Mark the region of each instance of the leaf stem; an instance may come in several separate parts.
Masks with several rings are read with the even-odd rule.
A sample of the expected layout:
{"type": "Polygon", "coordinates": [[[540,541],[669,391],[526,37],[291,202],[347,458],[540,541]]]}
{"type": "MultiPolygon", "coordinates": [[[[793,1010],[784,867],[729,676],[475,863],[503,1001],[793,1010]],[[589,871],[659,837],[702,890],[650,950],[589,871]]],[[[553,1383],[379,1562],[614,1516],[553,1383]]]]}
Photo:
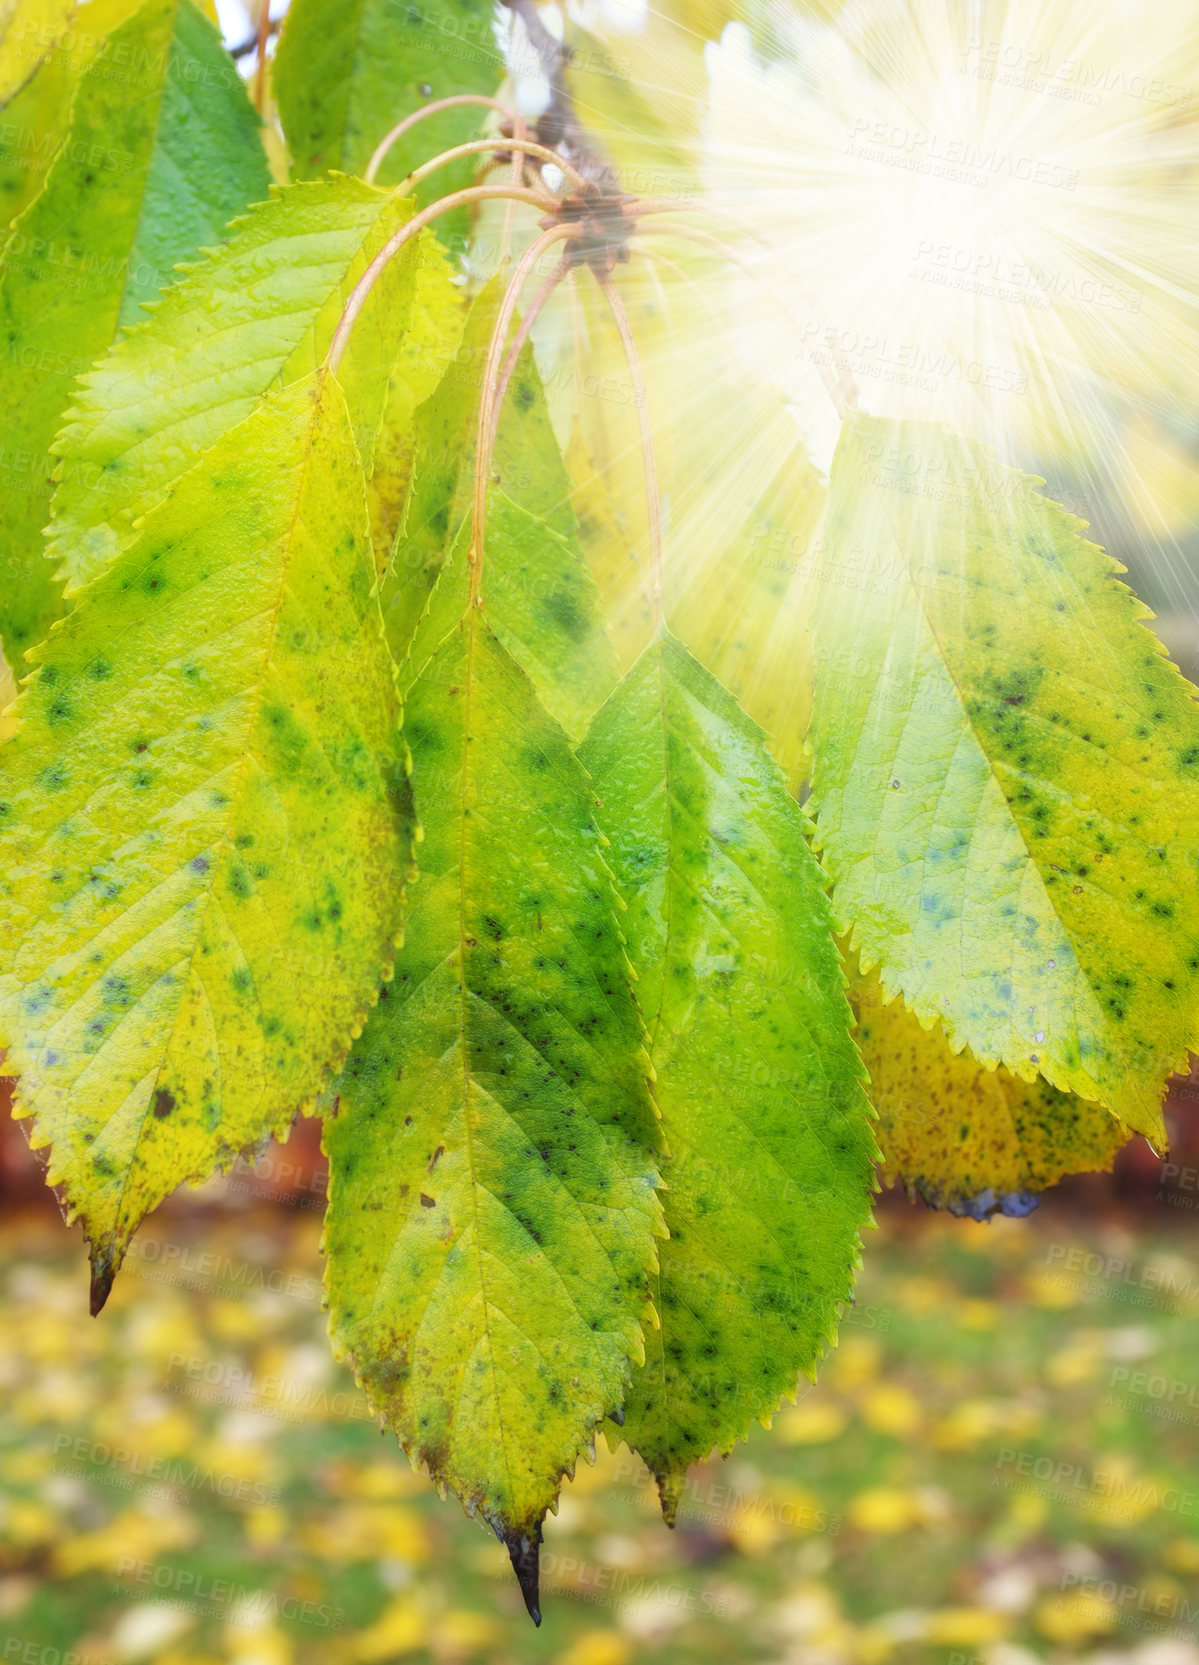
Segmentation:
{"type": "MultiPolygon", "coordinates": [[[[519,170],[522,155],[534,156],[559,168],[572,184],[584,190],[586,182],[565,158],[548,147],[529,139],[513,137],[471,141],[452,148],[424,163],[409,173],[396,189],[397,195],[406,195],[410,188],[438,169],[462,157],[500,150],[512,150],[514,154],[514,165],[519,170]]],[[[512,182],[519,187],[519,177],[512,182]]]]}
{"type": "Polygon", "coordinates": [[[510,120],[517,120],[515,112],[501,102],[486,95],[474,94],[457,94],[437,100],[417,110],[396,124],[378,144],[369,161],[363,177],[366,183],[373,184],[381,164],[392,147],[404,133],[429,116],[451,108],[467,105],[485,106],[496,110],[510,120]]]}
{"type": "Polygon", "coordinates": [[[266,84],[267,41],[271,32],[270,0],[260,0],[257,24],[255,77],[253,102],[260,116],[264,112],[266,84]]]}
{"type": "MultiPolygon", "coordinates": [[[[513,118],[512,127],[513,150],[511,160],[511,182],[514,187],[520,187],[524,182],[525,163],[523,151],[517,147],[527,141],[527,125],[523,116],[518,114],[513,118]]],[[[498,263],[501,268],[506,264],[509,257],[514,229],[515,205],[510,201],[506,206],[498,263]]]]}
{"type": "Polygon", "coordinates": [[[563,254],[531,302],[509,347],[500,373],[494,398],[491,420],[493,427],[498,429],[499,414],[506,396],[508,386],[522,350],[541,311],[552,294],[574,266],[567,254],[563,254]]]}
{"type": "Polygon", "coordinates": [[[519,261],[502,299],[490,343],[482,380],[474,464],[474,484],[470,551],[472,604],[479,605],[482,564],[484,549],[486,496],[499,413],[495,395],[499,385],[499,372],[509,329],[524,283],[543,252],[555,242],[577,239],[582,233],[581,227],[573,223],[556,223],[534,240],[519,261]]]}
{"type": "Polygon", "coordinates": [[[646,385],[632,328],[622,300],[610,274],[593,269],[593,275],[609,306],[621,340],[637,407],[646,489],[650,549],[651,599],[655,628],[660,629],[663,622],[663,577],[664,569],[660,495],[653,435],[648,406],[646,385]]]}
{"type": "Polygon", "coordinates": [[[490,186],[474,186],[452,193],[416,213],[405,225],[398,229],[373,259],[349,296],[326,356],[326,366],[336,375],[351,331],[371,290],[390,261],[401,248],[435,219],[459,206],[477,201],[506,200],[525,202],[550,212],[556,209],[555,200],[544,193],[525,188],[515,189],[509,184],[490,186]]]}

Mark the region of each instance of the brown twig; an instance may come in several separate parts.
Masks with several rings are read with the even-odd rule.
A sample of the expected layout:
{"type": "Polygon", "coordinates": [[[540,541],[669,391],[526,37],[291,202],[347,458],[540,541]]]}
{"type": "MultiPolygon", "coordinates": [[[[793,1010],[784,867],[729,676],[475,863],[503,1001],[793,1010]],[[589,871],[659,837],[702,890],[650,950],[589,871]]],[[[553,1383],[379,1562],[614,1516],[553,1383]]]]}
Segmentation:
{"type": "Polygon", "coordinates": [[[541,19],[536,0],[503,0],[509,10],[521,19],[531,47],[536,54],[550,91],[550,102],[535,124],[539,138],[552,148],[562,144],[581,174],[591,183],[607,191],[617,189],[614,171],[578,118],[567,80],[567,68],[571,60],[571,48],[552,35],[541,19]]]}

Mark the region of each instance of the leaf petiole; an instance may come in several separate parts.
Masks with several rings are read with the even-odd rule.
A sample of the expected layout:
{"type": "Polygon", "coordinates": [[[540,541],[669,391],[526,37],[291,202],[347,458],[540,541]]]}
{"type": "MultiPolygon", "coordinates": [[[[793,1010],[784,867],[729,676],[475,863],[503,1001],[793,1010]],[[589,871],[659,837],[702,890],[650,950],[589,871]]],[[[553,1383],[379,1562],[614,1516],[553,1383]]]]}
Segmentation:
{"type": "Polygon", "coordinates": [[[521,119],[508,106],[493,98],[480,94],[459,94],[437,100],[412,113],[394,126],[378,144],[369,161],[363,176],[365,183],[373,184],[380,167],[390,150],[401,137],[419,122],[432,115],[452,108],[472,105],[492,108],[514,123],[521,119]]]}
{"type": "Polygon", "coordinates": [[[493,200],[524,202],[549,212],[557,208],[554,199],[545,193],[509,185],[469,187],[453,193],[421,210],[392,236],[371,262],[351,292],[331,342],[325,364],[336,375],[352,329],[371,291],[390,261],[408,242],[439,217],[459,206],[474,202],[493,200]]]}

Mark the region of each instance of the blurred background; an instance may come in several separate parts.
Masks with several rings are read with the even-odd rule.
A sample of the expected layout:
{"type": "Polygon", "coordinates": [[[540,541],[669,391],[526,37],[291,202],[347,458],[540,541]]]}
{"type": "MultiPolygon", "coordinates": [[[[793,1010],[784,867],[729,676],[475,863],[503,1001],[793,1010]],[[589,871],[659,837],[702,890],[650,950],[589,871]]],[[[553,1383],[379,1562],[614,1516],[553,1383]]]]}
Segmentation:
{"type": "Polygon", "coordinates": [[[310,1121],[258,1163],[172,1199],[142,1227],[104,1315],[88,1319],[86,1256],[77,1230],[65,1230],[18,1128],[3,1122],[0,1260],[0,1659],[44,1665],[384,1665],[387,1661],[607,1665],[772,1662],[776,1665],[1029,1665],[1036,1660],[1122,1665],[1199,1665],[1199,1078],[1174,1088],[1168,1163],[1139,1140],[1122,1151],[1114,1174],[1077,1178],[1051,1192],[1031,1218],[982,1224],[932,1213],[892,1193],[881,1196],[856,1299],[820,1381],[729,1457],[694,1470],[675,1531],[663,1527],[648,1472],[623,1446],[581,1464],[545,1534],[541,1631],[527,1620],[501,1544],[431,1487],[372,1421],[349,1373],[330,1359],[320,1298],[324,1166],[310,1121]]]}

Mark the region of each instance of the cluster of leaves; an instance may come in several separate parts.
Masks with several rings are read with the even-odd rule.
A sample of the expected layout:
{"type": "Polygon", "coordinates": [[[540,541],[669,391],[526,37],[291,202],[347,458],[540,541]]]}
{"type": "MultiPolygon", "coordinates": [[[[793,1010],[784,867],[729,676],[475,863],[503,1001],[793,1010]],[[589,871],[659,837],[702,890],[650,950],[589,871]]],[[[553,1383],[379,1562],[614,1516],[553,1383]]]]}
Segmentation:
{"type": "MultiPolygon", "coordinates": [[[[43,51],[12,101],[72,96],[0,255],[0,409],[8,469],[0,636],[24,683],[0,757],[0,1040],[52,1184],[90,1239],[98,1311],[139,1221],[182,1181],[198,1182],[320,1108],[330,1163],[327,1294],[333,1338],[410,1454],[504,1538],[534,1615],[540,1522],[606,1417],[655,1472],[669,1520],[691,1462],[730,1447],[816,1369],[850,1293],[881,1141],[890,1175],[960,1212],[1018,1211],[1064,1172],[1105,1165],[1132,1129],[1160,1142],[1163,1083],[1195,1040],[1199,1002],[1199,709],[1104,556],[1030,480],[948,433],[849,414],[826,489],[792,434],[768,474],[711,454],[684,369],[668,357],[650,371],[650,402],[667,468],[754,500],[755,525],[809,547],[802,575],[704,529],[729,524],[703,495],[670,531],[664,623],[630,554],[645,499],[623,483],[624,443],[586,410],[561,449],[529,344],[518,350],[493,460],[474,455],[493,337],[506,335],[495,282],[473,296],[431,231],[409,238],[369,290],[359,281],[415,213],[412,197],[354,178],[388,127],[433,94],[495,91],[503,69],[484,7],[404,26],[376,0],[293,0],[277,57],[276,93],[293,176],[270,187],[262,130],[213,24],[191,0],[90,0],[87,39],[42,20],[43,51]],[[470,515],[476,470],[488,483],[481,526],[470,515]],[[856,957],[848,985],[834,932],[856,957]]],[[[586,337],[598,364],[614,344],[598,317],[586,337]]],[[[700,399],[763,398],[713,381],[700,399]]]]}

